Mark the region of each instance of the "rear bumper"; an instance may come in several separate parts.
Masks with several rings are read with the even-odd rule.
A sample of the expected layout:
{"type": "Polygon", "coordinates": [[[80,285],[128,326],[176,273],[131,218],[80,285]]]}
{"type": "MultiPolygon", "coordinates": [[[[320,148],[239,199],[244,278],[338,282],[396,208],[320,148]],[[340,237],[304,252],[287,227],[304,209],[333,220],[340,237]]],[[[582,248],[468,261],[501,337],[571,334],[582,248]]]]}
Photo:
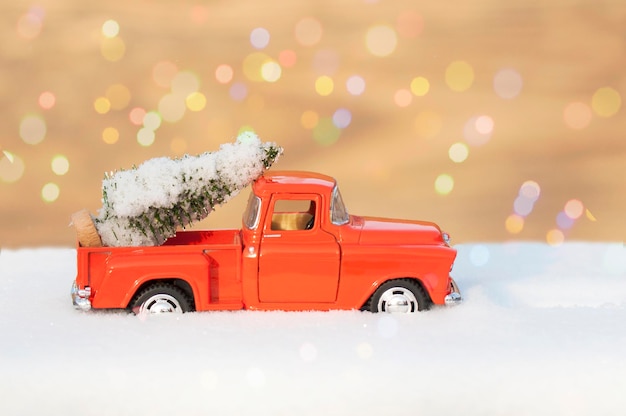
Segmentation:
{"type": "Polygon", "coordinates": [[[445,305],[449,306],[456,305],[462,302],[462,297],[459,289],[458,286],[455,281],[451,277],[451,293],[447,294],[444,299],[445,305]]]}
{"type": "Polygon", "coordinates": [[[91,287],[85,287],[85,289],[79,289],[75,280],[72,285],[71,292],[72,303],[76,308],[80,310],[87,311],[91,309],[91,303],[89,299],[91,292],[91,287]]]}

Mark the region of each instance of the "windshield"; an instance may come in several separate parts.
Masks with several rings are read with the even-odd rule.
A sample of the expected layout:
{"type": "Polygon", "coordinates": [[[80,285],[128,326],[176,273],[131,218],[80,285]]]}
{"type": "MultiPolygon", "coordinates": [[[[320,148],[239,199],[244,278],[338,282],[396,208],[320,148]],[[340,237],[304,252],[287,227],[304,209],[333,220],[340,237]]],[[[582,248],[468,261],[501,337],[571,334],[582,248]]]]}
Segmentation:
{"type": "Polygon", "coordinates": [[[337,225],[341,225],[346,224],[349,220],[349,215],[346,209],[337,185],[333,190],[332,200],[331,205],[331,220],[333,224],[337,225]]]}
{"type": "Polygon", "coordinates": [[[251,192],[248,200],[248,204],[244,212],[243,217],[243,223],[246,228],[250,229],[254,229],[257,227],[259,219],[259,213],[261,202],[260,198],[251,192]]]}

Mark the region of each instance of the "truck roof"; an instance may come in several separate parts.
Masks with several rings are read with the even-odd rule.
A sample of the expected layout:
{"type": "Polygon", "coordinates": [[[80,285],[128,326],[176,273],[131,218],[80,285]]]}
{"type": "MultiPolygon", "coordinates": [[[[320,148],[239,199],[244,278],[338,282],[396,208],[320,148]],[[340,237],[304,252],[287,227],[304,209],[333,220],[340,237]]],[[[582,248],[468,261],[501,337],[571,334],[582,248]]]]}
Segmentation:
{"type": "Polygon", "coordinates": [[[254,191],[257,195],[265,191],[270,192],[311,192],[318,191],[330,192],[336,184],[336,180],[332,177],[314,172],[300,171],[267,171],[259,178],[254,182],[253,187],[254,191]]]}

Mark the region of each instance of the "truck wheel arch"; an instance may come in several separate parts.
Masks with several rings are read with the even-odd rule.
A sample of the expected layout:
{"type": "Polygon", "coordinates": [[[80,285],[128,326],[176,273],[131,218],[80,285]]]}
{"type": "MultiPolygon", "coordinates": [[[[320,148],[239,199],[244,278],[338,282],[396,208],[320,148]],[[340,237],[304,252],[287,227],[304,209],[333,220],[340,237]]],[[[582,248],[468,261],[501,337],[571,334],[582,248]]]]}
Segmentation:
{"type": "MultiPolygon", "coordinates": [[[[398,278],[391,278],[379,283],[361,307],[361,311],[381,312],[378,307],[378,302],[382,296],[385,296],[388,291],[395,289],[406,292],[413,300],[416,304],[417,309],[413,312],[416,312],[429,309],[432,303],[429,293],[420,279],[412,277],[402,277],[398,278]]],[[[400,296],[406,296],[401,293],[400,296]]]]}
{"type": "Polygon", "coordinates": [[[131,310],[132,304],[136,299],[138,295],[143,292],[147,288],[156,284],[162,284],[171,285],[182,290],[185,295],[191,300],[191,310],[194,311],[196,310],[194,291],[191,285],[186,280],[179,278],[159,278],[157,279],[147,279],[137,286],[135,290],[129,298],[127,304],[127,309],[131,310]]]}

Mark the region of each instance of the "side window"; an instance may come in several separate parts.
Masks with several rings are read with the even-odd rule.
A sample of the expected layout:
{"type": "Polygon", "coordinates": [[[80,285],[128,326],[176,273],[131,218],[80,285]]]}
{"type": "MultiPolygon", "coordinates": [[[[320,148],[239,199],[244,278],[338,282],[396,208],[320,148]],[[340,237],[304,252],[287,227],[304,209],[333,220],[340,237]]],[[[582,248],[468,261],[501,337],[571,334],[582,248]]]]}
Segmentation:
{"type": "Polygon", "coordinates": [[[284,231],[293,230],[307,230],[313,228],[315,221],[316,206],[315,201],[310,199],[296,200],[279,199],[275,201],[272,217],[271,229],[284,231]]]}

